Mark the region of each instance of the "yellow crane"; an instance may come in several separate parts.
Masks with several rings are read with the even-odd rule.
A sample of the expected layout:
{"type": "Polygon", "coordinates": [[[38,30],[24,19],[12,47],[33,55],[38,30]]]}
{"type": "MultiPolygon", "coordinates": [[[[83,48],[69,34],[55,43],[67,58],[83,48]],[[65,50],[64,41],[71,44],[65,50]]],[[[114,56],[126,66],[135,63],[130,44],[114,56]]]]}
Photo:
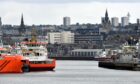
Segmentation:
{"type": "Polygon", "coordinates": [[[31,34],[31,42],[37,42],[37,34],[34,26],[33,26],[31,34]]]}

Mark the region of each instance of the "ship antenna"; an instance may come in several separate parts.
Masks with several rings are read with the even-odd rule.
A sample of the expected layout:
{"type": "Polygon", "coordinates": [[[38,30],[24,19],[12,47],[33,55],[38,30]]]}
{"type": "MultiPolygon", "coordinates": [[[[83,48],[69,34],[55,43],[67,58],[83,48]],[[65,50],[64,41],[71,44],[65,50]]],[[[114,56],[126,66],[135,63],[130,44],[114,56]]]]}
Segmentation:
{"type": "Polygon", "coordinates": [[[3,43],[1,39],[0,46],[3,47],[3,43]]]}

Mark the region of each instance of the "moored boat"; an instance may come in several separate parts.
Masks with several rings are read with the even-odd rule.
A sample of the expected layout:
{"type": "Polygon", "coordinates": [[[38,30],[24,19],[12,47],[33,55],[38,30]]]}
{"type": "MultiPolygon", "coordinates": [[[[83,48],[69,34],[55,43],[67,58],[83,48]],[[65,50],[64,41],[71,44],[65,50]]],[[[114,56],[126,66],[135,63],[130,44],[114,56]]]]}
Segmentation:
{"type": "Polygon", "coordinates": [[[29,42],[25,41],[27,42],[21,42],[20,46],[21,45],[22,52],[24,57],[30,61],[30,65],[29,63],[30,67],[31,72],[32,71],[45,70],[53,70],[55,67],[55,59],[49,59],[48,56],[48,52],[46,47],[47,43],[43,42],[36,42],[38,41],[34,42],[29,42]]]}
{"type": "Polygon", "coordinates": [[[140,47],[140,41],[136,42],[133,42],[133,40],[129,41],[132,43],[130,44],[129,42],[122,45],[120,49],[115,53],[117,54],[111,55],[111,58],[113,59],[106,61],[99,61],[98,66],[101,67],[109,68],[120,69],[126,69],[135,70],[139,70],[140,72],[140,58],[139,60],[140,56],[140,51],[139,53],[140,47]]]}
{"type": "Polygon", "coordinates": [[[20,48],[21,46],[22,53],[25,58],[29,60],[30,70],[31,71],[46,70],[53,70],[55,68],[56,64],[56,60],[54,59],[50,59],[48,58],[48,54],[47,47],[46,49],[47,43],[45,42],[41,42],[37,40],[35,29],[32,29],[31,35],[31,39],[26,38],[23,42],[20,43],[20,48]]]}

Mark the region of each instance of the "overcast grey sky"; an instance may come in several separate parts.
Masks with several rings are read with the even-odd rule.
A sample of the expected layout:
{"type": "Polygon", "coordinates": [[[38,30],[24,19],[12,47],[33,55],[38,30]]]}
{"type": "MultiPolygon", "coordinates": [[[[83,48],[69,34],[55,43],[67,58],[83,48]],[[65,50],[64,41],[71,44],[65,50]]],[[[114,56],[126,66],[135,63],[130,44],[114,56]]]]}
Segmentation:
{"type": "Polygon", "coordinates": [[[17,25],[21,23],[20,22],[21,13],[25,14],[24,15],[25,24],[31,25],[34,24],[58,24],[58,25],[62,24],[62,20],[63,16],[67,16],[71,17],[71,20],[73,24],[78,22],[81,23],[100,23],[101,17],[103,17],[106,9],[108,9],[109,15],[111,17],[119,17],[126,16],[128,12],[130,12],[131,18],[130,17],[131,22],[136,22],[136,18],[140,18],[140,0],[0,0],[0,15],[2,19],[3,24],[13,24],[17,25]]]}
{"type": "Polygon", "coordinates": [[[27,3],[72,3],[79,2],[77,3],[81,2],[79,3],[84,2],[139,2],[140,0],[0,0],[1,1],[5,2],[6,1],[19,2],[24,3],[22,2],[27,3]]]}

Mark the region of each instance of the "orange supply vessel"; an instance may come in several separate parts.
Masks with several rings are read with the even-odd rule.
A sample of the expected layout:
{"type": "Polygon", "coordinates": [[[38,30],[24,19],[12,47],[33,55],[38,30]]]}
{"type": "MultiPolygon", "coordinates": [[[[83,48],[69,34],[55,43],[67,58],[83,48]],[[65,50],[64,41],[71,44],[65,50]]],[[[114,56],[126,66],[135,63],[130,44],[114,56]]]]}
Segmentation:
{"type": "Polygon", "coordinates": [[[29,61],[23,58],[23,56],[19,55],[14,55],[5,53],[7,52],[5,48],[0,48],[0,73],[17,73],[28,72],[29,70],[29,61]]]}
{"type": "Polygon", "coordinates": [[[47,47],[46,49],[47,44],[48,43],[44,42],[37,41],[37,37],[35,29],[33,27],[31,34],[31,39],[26,38],[26,40],[24,40],[24,41],[20,43],[20,47],[22,51],[22,53],[26,60],[27,58],[29,61],[30,71],[46,70],[53,70],[55,68],[56,64],[56,60],[54,59],[50,59],[48,58],[48,54],[47,47]]]}

